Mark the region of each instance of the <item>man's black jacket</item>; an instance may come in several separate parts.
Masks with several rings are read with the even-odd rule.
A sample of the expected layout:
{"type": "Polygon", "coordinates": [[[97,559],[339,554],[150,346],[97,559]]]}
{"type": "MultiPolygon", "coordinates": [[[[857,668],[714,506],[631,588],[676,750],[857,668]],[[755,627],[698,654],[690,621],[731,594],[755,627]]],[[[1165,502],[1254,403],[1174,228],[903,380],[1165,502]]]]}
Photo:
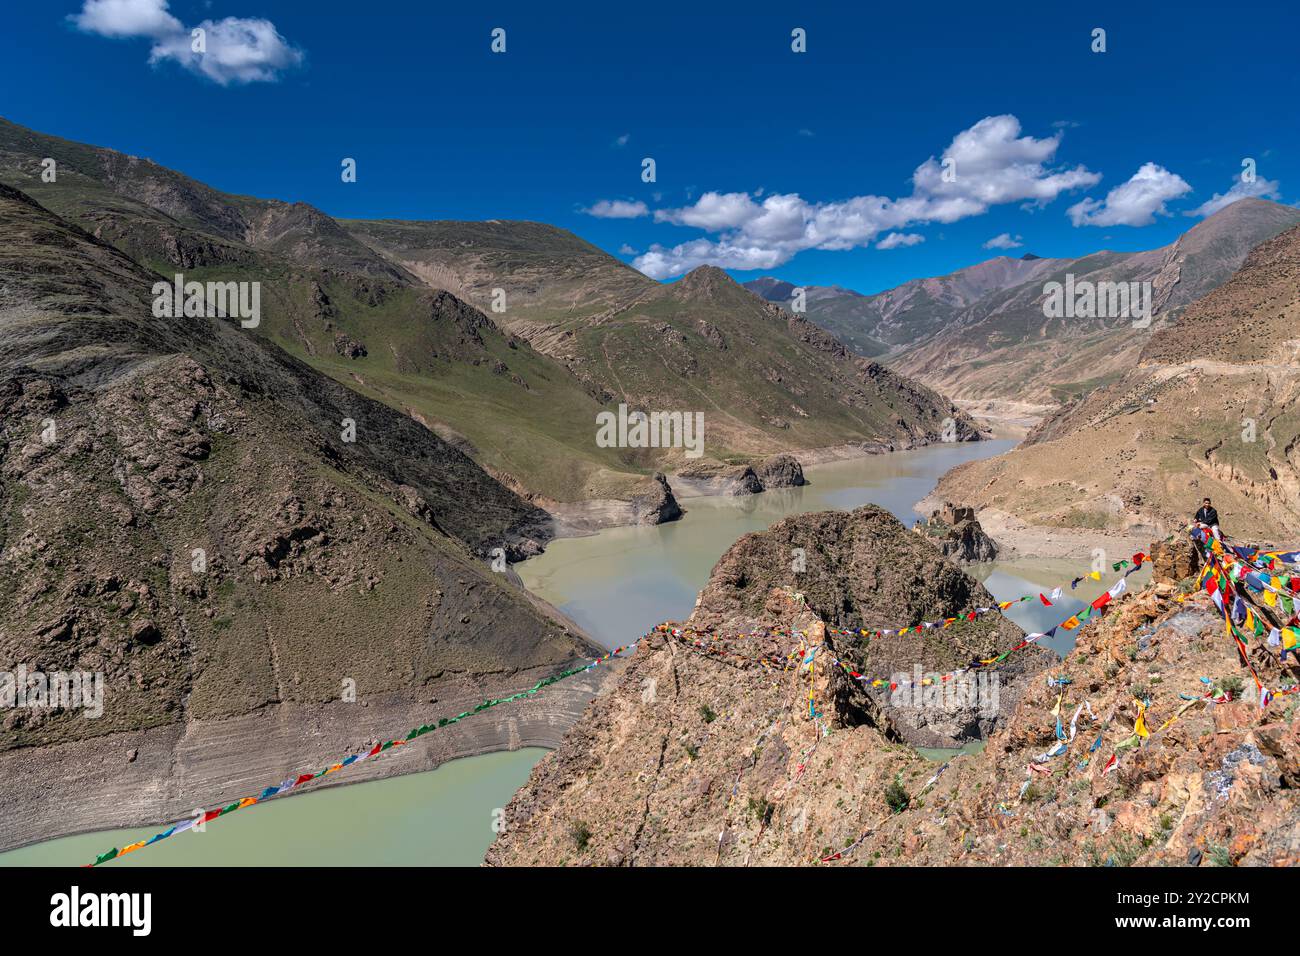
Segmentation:
{"type": "Polygon", "coordinates": [[[1219,525],[1219,517],[1215,508],[1211,507],[1202,507],[1197,512],[1195,516],[1195,520],[1206,525],[1211,526],[1219,525]]]}

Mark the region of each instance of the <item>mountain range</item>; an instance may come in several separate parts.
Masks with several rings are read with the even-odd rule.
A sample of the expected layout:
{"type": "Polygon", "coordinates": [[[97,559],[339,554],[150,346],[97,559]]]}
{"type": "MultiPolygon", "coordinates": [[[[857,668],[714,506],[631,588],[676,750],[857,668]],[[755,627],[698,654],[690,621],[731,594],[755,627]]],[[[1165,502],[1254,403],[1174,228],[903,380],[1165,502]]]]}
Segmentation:
{"type": "Polygon", "coordinates": [[[646,411],[697,411],[705,414],[705,454],[714,461],[748,461],[777,453],[848,444],[917,444],[939,439],[950,419],[958,438],[977,437],[972,421],[924,386],[856,356],[818,327],[758,300],[717,270],[706,269],[663,287],[565,231],[537,223],[338,221],[308,205],[227,194],[145,159],[52,137],[0,120],[0,179],[163,276],[205,281],[235,278],[262,283],[262,322],[256,332],[323,373],[422,422],[517,491],[544,503],[629,498],[645,488],[651,474],[682,464],[681,449],[604,448],[595,443],[596,415],[621,403],[646,411]],[[56,162],[56,181],[44,181],[46,159],[56,162]]]}
{"type": "Polygon", "coordinates": [[[1021,446],[1001,457],[960,466],[941,480],[939,492],[1040,526],[1121,529],[1136,527],[1163,534],[1186,524],[1205,496],[1213,499],[1226,531],[1243,540],[1278,540],[1300,531],[1300,334],[1300,227],[1294,227],[1256,246],[1232,278],[1182,310],[1178,318],[1147,337],[1132,362],[1109,382],[1065,403],[1041,422],[1021,446]]]}
{"type": "MultiPolygon", "coordinates": [[[[1300,209],[1265,200],[1249,199],[1237,201],[1195,225],[1171,245],[1134,254],[1101,251],[1077,258],[997,257],[940,277],[918,279],[870,296],[831,286],[806,289],[806,316],[857,350],[960,401],[1009,400],[1051,407],[1118,377],[1133,363],[1153,331],[1176,321],[1183,309],[1229,279],[1254,247],[1300,222],[1300,209]],[[1074,283],[1133,282],[1150,284],[1154,320],[1149,329],[1134,328],[1130,316],[1046,317],[1044,307],[1047,283],[1065,283],[1069,275],[1074,283]]],[[[768,300],[788,303],[794,287],[766,277],[745,285],[768,300]]]]}

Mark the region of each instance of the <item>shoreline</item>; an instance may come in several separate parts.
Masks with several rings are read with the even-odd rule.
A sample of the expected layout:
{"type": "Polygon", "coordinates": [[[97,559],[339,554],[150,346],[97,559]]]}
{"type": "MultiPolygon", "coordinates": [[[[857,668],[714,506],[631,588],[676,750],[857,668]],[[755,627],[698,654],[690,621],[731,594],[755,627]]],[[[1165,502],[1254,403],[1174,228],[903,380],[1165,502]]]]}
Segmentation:
{"type": "MultiPolygon", "coordinates": [[[[547,541],[591,536],[608,529],[669,522],[644,522],[637,520],[640,513],[636,501],[602,498],[570,502],[543,500],[533,501],[549,515],[547,541]]],[[[927,440],[897,442],[854,442],[803,450],[773,453],[789,455],[797,460],[801,469],[834,462],[852,460],[928,448],[942,443],[927,440]]],[[[665,473],[665,478],[677,503],[703,498],[742,496],[722,484],[714,485],[698,480],[665,473]]],[[[979,438],[962,444],[982,442],[1002,438],[1017,438],[1023,436],[998,434],[991,428],[988,433],[981,432],[979,438]]],[[[681,515],[673,521],[684,520],[689,511],[688,507],[680,506],[681,515]]],[[[786,485],[751,493],[762,494],[772,490],[783,490],[786,485]]]]}
{"type": "MultiPolygon", "coordinates": [[[[0,753],[0,774],[7,784],[0,794],[0,853],[87,833],[128,828],[166,827],[193,815],[202,801],[211,809],[253,795],[283,779],[312,772],[429,720],[434,706],[443,717],[471,709],[486,698],[517,692],[555,669],[539,667],[513,676],[508,683],[477,685],[470,681],[455,681],[429,691],[437,703],[402,701],[395,695],[356,704],[301,705],[284,703],[251,714],[219,720],[178,723],[41,748],[20,748],[0,753]]],[[[496,715],[455,724],[307,787],[305,793],[433,770],[453,760],[528,747],[553,749],[624,663],[612,661],[533,698],[517,702],[496,715]]]]}

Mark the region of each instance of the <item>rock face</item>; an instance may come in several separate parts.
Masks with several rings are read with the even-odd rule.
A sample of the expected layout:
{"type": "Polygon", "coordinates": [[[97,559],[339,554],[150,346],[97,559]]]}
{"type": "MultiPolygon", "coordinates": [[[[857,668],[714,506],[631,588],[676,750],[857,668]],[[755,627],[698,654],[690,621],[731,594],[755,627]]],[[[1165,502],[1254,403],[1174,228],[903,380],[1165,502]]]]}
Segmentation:
{"type": "MultiPolygon", "coordinates": [[[[690,620],[691,626],[726,630],[769,619],[768,602],[773,591],[797,593],[815,619],[840,629],[897,629],[991,605],[995,599],[979,584],[945,559],[933,545],[910,532],[890,513],[874,505],[848,512],[823,512],[786,518],[764,532],[745,535],[722,556],[700,594],[690,620]]],[[[869,640],[843,638],[836,655],[863,673],[894,676],[945,671],[968,663],[972,655],[1011,647],[1024,637],[1018,626],[995,614],[956,624],[943,631],[944,640],[923,640],[912,634],[882,636],[869,640]]],[[[883,709],[895,718],[897,733],[917,746],[956,746],[987,734],[995,720],[974,708],[938,709],[912,707],[912,699],[875,690],[870,692],[883,709]]],[[[1020,673],[1022,660],[1012,661],[1004,675],[1020,673]]]]}
{"type": "Polygon", "coordinates": [[[559,749],[544,759],[506,811],[506,829],[487,855],[489,864],[585,862],[615,864],[809,863],[829,840],[842,847],[867,821],[889,811],[890,781],[919,760],[904,742],[954,743],[994,728],[1024,690],[1026,676],[1051,659],[1035,647],[1010,658],[991,702],[981,687],[979,701],[868,689],[831,659],[868,674],[898,675],[950,669],[975,657],[1010,649],[1024,637],[1016,626],[992,614],[931,634],[865,640],[828,629],[854,624],[899,626],[919,622],[923,613],[956,615],[992,601],[985,590],[883,510],[870,505],[854,512],[801,515],[739,540],[720,560],[687,625],[710,636],[683,639],[663,632],[644,639],[613,692],[596,700],[559,749]]]}
{"type": "Polygon", "coordinates": [[[676,471],[672,478],[684,496],[700,496],[709,495],[738,496],[755,494],[765,490],[753,467],[746,465],[730,465],[719,462],[701,462],[684,466],[676,471]]]}
{"type": "Polygon", "coordinates": [[[1200,569],[1200,554],[1188,536],[1179,533],[1170,541],[1153,543],[1148,551],[1153,567],[1153,583],[1162,583],[1174,585],[1195,575],[1200,569]]]}
{"type": "Polygon", "coordinates": [[[974,508],[956,506],[950,502],[945,502],[942,508],[934,510],[928,520],[915,526],[915,530],[927,536],[937,545],[945,556],[962,563],[975,563],[995,560],[999,552],[996,542],[985,533],[976,517],[974,508]]]}

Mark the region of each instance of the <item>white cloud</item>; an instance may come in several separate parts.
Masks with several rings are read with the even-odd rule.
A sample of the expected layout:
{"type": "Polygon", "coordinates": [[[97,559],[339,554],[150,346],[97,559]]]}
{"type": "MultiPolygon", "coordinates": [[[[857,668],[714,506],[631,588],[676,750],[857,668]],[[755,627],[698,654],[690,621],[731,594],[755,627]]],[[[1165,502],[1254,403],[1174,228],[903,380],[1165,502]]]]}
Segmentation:
{"type": "Polygon", "coordinates": [[[618,250],[620,255],[636,255],[638,251],[627,243],[623,243],[618,250]]]}
{"type": "Polygon", "coordinates": [[[1208,217],[1236,201],[1246,198],[1262,198],[1276,200],[1280,199],[1279,185],[1278,181],[1258,178],[1248,184],[1238,176],[1227,192],[1223,194],[1216,193],[1208,200],[1196,209],[1185,212],[1186,216],[1208,217]]]}
{"type": "Polygon", "coordinates": [[[751,198],[748,193],[740,192],[723,194],[711,191],[705,193],[691,206],[678,209],[658,210],[655,214],[655,221],[695,227],[710,231],[717,231],[736,228],[761,215],[761,209],[751,198]]]}
{"type": "Polygon", "coordinates": [[[1010,114],[984,118],[970,128],[958,134],[939,160],[932,158],[921,165],[912,176],[916,194],[929,197],[936,210],[934,218],[947,223],[964,217],[966,205],[974,205],[980,213],[991,206],[1015,202],[1044,205],[1054,200],[1063,192],[1095,185],[1102,177],[1081,166],[1053,171],[1046,166],[1054,157],[1063,136],[1062,131],[1043,139],[1020,135],[1021,129],[1018,119],[1010,114]],[[955,174],[948,177],[952,182],[944,182],[944,160],[955,174]]]}
{"type": "Polygon", "coordinates": [[[876,249],[885,250],[916,245],[925,241],[925,237],[921,234],[892,232],[876,243],[876,249]]]}
{"type": "Polygon", "coordinates": [[[641,201],[611,200],[599,200],[590,207],[581,210],[587,214],[597,218],[618,219],[629,219],[648,215],[649,210],[646,204],[641,201]]]}
{"type": "Polygon", "coordinates": [[[710,264],[726,269],[749,270],[774,268],[790,258],[780,251],[753,245],[737,245],[725,240],[715,242],[703,238],[667,249],[658,244],[652,245],[649,250],[634,261],[633,266],[648,276],[658,279],[667,278],[687,272],[701,265],[710,264]]]}
{"type": "Polygon", "coordinates": [[[1007,250],[1019,248],[1023,245],[1022,238],[1019,234],[1013,237],[1008,233],[1005,232],[985,242],[982,247],[985,249],[1000,249],[1007,250]]]}
{"type": "Polygon", "coordinates": [[[617,137],[612,144],[614,147],[619,148],[626,146],[630,139],[630,134],[625,133],[617,137]]]}
{"type": "Polygon", "coordinates": [[[1088,198],[1070,207],[1067,212],[1074,225],[1108,226],[1115,225],[1142,226],[1153,224],[1156,215],[1170,215],[1164,204],[1191,191],[1191,186],[1179,176],[1152,162],[1147,162],[1128,181],[1110,190],[1104,200],[1088,198]]]}
{"type": "Polygon", "coordinates": [[[204,20],[194,28],[187,27],[169,12],[167,0],[85,0],[81,12],[69,17],[80,30],[112,38],[146,38],[153,41],[149,60],[150,64],[171,61],[220,85],[277,80],[281,71],[300,65],[305,57],[302,51],[292,46],[278,31],[272,22],[266,19],[229,17],[217,21],[204,20]],[[202,29],[202,45],[198,43],[196,33],[202,29]]]}
{"type": "Polygon", "coordinates": [[[167,0],[85,0],[82,11],[69,17],[79,29],[109,37],[157,37],[179,32],[184,29],[181,23],[169,13],[167,0]]]}
{"type": "MultiPolygon", "coordinates": [[[[796,194],[770,194],[762,198],[742,192],[707,192],[690,206],[656,211],[654,219],[718,234],[718,239],[697,239],[669,248],[657,244],[635,261],[634,266],[655,279],[669,278],[706,263],[737,269],[774,268],[805,249],[845,250],[869,245],[884,233],[926,223],[949,223],[986,212],[991,206],[1016,202],[1045,206],[1064,192],[1097,184],[1101,176],[1082,167],[1060,168],[1051,167],[1063,133],[1040,139],[1021,135],[1020,123],[1013,115],[987,117],[957,135],[939,158],[931,157],[914,170],[912,195],[897,199],[867,194],[836,202],[810,203],[796,194]]],[[[911,244],[918,240],[884,237],[882,249],[911,244]]]]}

